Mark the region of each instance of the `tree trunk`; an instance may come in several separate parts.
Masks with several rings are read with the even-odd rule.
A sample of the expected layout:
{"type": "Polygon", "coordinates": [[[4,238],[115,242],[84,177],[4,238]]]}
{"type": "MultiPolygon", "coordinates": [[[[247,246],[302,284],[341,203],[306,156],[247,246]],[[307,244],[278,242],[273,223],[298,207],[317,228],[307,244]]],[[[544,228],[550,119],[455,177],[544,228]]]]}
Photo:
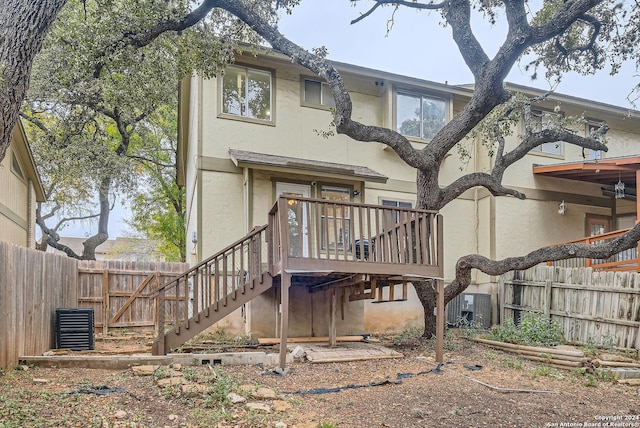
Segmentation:
{"type": "Polygon", "coordinates": [[[98,229],[97,233],[87,239],[83,244],[84,250],[81,258],[85,260],[96,260],[95,253],[96,248],[108,239],[108,228],[110,209],[109,199],[108,199],[112,181],[111,178],[103,178],[99,188],[99,197],[100,213],[98,223],[98,229]]]}
{"type": "Polygon", "coordinates": [[[11,141],[13,129],[18,119],[19,111],[28,88],[32,64],[35,56],[40,50],[44,38],[48,29],[67,0],[40,0],[36,2],[32,0],[4,0],[0,12],[0,162],[4,159],[11,141]]]}
{"type": "Polygon", "coordinates": [[[417,281],[413,283],[415,290],[424,310],[424,328],[423,337],[428,338],[434,337],[436,333],[436,318],[434,310],[436,306],[436,293],[432,285],[436,285],[431,281],[417,281]]]}
{"type": "MultiPolygon", "coordinates": [[[[441,208],[438,204],[439,195],[438,194],[440,190],[437,182],[438,171],[427,171],[417,170],[416,184],[417,184],[417,209],[438,210],[441,208]]],[[[420,281],[413,284],[424,311],[424,328],[423,337],[428,338],[435,336],[436,332],[436,318],[435,314],[436,300],[435,284],[431,281],[420,281]]]]}

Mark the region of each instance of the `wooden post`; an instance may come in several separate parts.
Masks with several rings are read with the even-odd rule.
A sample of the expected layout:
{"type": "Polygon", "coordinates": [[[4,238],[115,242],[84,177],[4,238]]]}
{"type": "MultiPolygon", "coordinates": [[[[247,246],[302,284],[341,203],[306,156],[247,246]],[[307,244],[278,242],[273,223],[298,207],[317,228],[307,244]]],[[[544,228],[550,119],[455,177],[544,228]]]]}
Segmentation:
{"type": "Polygon", "coordinates": [[[436,362],[440,363],[444,363],[443,353],[445,320],[444,315],[445,311],[444,294],[444,281],[439,278],[436,282],[436,353],[436,362]]]}
{"type": "Polygon", "coordinates": [[[552,279],[551,281],[550,279],[545,281],[545,304],[544,309],[545,317],[549,319],[551,319],[551,309],[552,287],[552,279]]]}
{"type": "Polygon", "coordinates": [[[165,344],[165,288],[161,288],[158,295],[156,299],[158,311],[157,322],[156,329],[157,327],[157,335],[156,340],[154,343],[153,355],[166,355],[165,344]]]}
{"type": "Polygon", "coordinates": [[[336,288],[330,290],[330,297],[329,320],[329,344],[331,348],[336,347],[336,342],[337,344],[336,337],[336,288]]]}
{"type": "Polygon", "coordinates": [[[438,255],[437,259],[439,270],[440,278],[436,280],[436,311],[436,362],[440,363],[444,362],[443,352],[445,325],[444,279],[444,245],[443,222],[443,218],[441,214],[436,215],[437,227],[437,241],[438,255]]]}
{"type": "MultiPolygon", "coordinates": [[[[640,272],[640,241],[638,241],[638,246],[636,252],[636,272],[640,272]]],[[[640,223],[640,198],[636,197],[636,224],[640,223]]],[[[638,183],[640,183],[640,169],[639,169],[637,170],[636,171],[636,188],[638,188],[638,183]]]]}
{"type": "Polygon", "coordinates": [[[288,332],[289,296],[289,289],[291,285],[292,275],[287,272],[288,266],[289,249],[290,243],[289,235],[290,231],[288,225],[288,207],[286,198],[280,197],[277,203],[278,212],[277,212],[280,225],[280,240],[281,244],[280,249],[281,270],[280,307],[280,367],[283,371],[286,367],[287,344],[288,332]]]}
{"type": "Polygon", "coordinates": [[[287,273],[283,270],[281,274],[281,292],[280,315],[280,368],[284,370],[286,366],[287,345],[288,329],[289,296],[289,290],[291,283],[291,275],[287,273]]]}
{"type": "Polygon", "coordinates": [[[110,305],[109,298],[109,268],[105,267],[102,278],[102,293],[103,303],[102,307],[103,313],[103,335],[106,336],[108,332],[109,314],[109,309],[110,305]]]}

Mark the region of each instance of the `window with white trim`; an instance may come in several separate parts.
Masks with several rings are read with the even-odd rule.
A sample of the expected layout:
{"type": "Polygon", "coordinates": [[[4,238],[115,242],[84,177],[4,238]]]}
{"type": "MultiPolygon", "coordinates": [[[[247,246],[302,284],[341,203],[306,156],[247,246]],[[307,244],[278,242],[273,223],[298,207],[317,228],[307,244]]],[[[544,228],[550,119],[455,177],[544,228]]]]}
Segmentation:
{"type": "MultiPolygon", "coordinates": [[[[345,243],[350,242],[351,224],[350,210],[348,206],[327,204],[323,206],[322,218],[325,220],[321,222],[323,227],[322,234],[322,244],[323,248],[335,249],[345,249],[345,243]]],[[[321,198],[327,200],[341,202],[349,202],[351,199],[351,189],[347,187],[327,185],[321,185],[321,198]]]]}
{"type": "MultiPolygon", "coordinates": [[[[400,211],[397,210],[385,211],[385,224],[389,227],[393,224],[399,223],[401,218],[400,211]]],[[[388,200],[382,199],[380,204],[386,207],[392,207],[412,209],[412,203],[403,201],[392,200],[388,200]]]]}
{"type": "Polygon", "coordinates": [[[11,169],[14,173],[16,175],[22,180],[25,181],[25,177],[19,162],[15,154],[12,151],[11,156],[11,169]]]}
{"type": "MultiPolygon", "coordinates": [[[[534,130],[536,133],[545,129],[550,129],[554,126],[554,122],[558,121],[561,116],[557,113],[542,111],[533,111],[531,116],[534,123],[534,130]]],[[[544,143],[532,149],[531,152],[535,152],[558,156],[562,156],[563,154],[564,142],[560,141],[552,142],[544,143]]]]}
{"type": "MultiPolygon", "coordinates": [[[[603,159],[603,153],[601,150],[585,149],[584,153],[586,159],[591,160],[603,159]]],[[[586,136],[589,137],[591,133],[597,131],[602,125],[595,122],[591,123],[586,123],[586,136]]]]}
{"type": "Polygon", "coordinates": [[[396,113],[395,120],[396,130],[404,136],[430,140],[436,135],[436,134],[446,123],[446,106],[447,104],[445,100],[427,95],[401,91],[398,91],[396,95],[396,113]]]}
{"type": "Polygon", "coordinates": [[[273,117],[272,113],[273,95],[272,74],[268,71],[233,65],[226,68],[222,80],[222,90],[221,97],[222,107],[221,112],[225,114],[264,121],[272,121],[273,117]]]}
{"type": "Polygon", "coordinates": [[[320,106],[328,108],[335,107],[335,101],[328,85],[324,82],[306,78],[303,78],[303,104],[314,106],[320,106]]]}

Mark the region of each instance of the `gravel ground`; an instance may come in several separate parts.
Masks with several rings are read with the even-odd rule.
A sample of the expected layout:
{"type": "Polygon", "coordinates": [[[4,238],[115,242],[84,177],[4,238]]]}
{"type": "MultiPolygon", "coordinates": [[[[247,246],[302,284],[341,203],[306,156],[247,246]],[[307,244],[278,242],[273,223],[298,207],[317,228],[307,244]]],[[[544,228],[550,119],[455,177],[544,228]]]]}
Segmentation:
{"type": "Polygon", "coordinates": [[[0,428],[17,427],[307,427],[457,427],[640,426],[640,387],[617,384],[604,376],[554,369],[458,338],[447,342],[446,364],[436,371],[431,342],[394,347],[404,358],[321,364],[295,362],[286,376],[275,375],[270,367],[248,366],[184,367],[160,368],[145,376],[137,376],[130,370],[53,369],[35,368],[5,372],[0,376],[0,428]],[[495,388],[529,390],[533,392],[501,390],[495,388]],[[112,391],[95,389],[101,386],[109,387],[112,391]],[[163,387],[158,382],[172,384],[163,387]]]}

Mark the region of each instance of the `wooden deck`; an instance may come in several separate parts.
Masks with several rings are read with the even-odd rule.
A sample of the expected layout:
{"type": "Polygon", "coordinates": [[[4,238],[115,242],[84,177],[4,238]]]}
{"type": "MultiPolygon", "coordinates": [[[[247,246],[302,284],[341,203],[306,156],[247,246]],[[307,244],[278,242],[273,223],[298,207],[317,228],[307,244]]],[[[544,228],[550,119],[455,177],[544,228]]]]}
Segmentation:
{"type": "MultiPolygon", "coordinates": [[[[577,267],[590,267],[595,270],[604,271],[633,271],[640,272],[640,265],[639,256],[640,242],[637,247],[629,249],[616,254],[606,259],[574,258],[550,262],[546,263],[550,266],[555,266],[572,268],[577,267]]],[[[627,228],[602,234],[596,235],[558,244],[557,245],[572,243],[577,243],[592,244],[605,243],[619,237],[631,229],[627,228]]]]}
{"type": "Polygon", "coordinates": [[[159,313],[154,353],[162,354],[178,346],[274,285],[279,285],[281,309],[280,338],[281,367],[285,366],[290,287],[306,287],[310,293],[330,289],[330,345],[335,346],[336,290],[347,287],[350,301],[368,299],[381,302],[407,299],[407,285],[411,280],[430,279],[435,280],[442,302],[439,306],[440,343],[444,334],[443,271],[443,216],[431,211],[294,197],[280,197],[269,213],[267,225],[256,228],[248,235],[192,268],[175,280],[160,287],[157,293],[159,313]],[[165,325],[171,325],[172,329],[165,332],[165,325]]]}

